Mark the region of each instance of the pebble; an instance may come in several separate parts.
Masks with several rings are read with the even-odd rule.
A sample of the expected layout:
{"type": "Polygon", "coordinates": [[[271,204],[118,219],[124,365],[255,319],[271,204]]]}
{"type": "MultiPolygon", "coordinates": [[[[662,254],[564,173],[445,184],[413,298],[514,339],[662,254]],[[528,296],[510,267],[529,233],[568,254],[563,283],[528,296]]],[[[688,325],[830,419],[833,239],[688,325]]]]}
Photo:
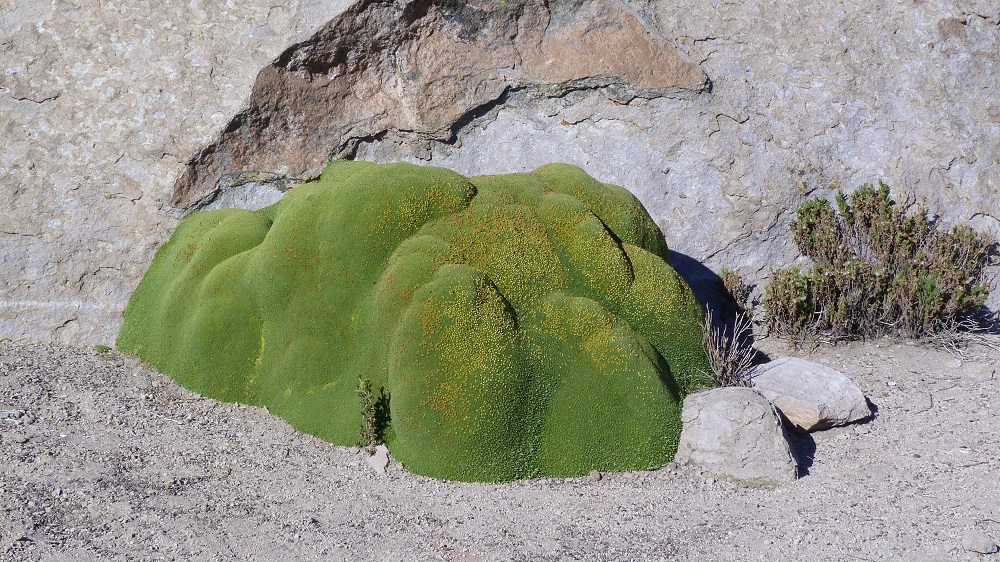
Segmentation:
{"type": "Polygon", "coordinates": [[[970,529],[963,534],[962,541],[962,547],[967,551],[983,554],[990,554],[998,552],[998,545],[990,538],[981,532],[975,529],[970,529]]]}
{"type": "Polygon", "coordinates": [[[365,461],[377,474],[385,474],[389,463],[389,455],[387,447],[384,445],[379,445],[373,455],[365,459],[365,461]]]}
{"type": "Polygon", "coordinates": [[[993,380],[995,375],[995,369],[992,365],[988,365],[979,363],[968,363],[962,371],[961,376],[964,381],[975,383],[983,383],[993,380]]]}
{"type": "Polygon", "coordinates": [[[588,475],[588,480],[592,482],[596,482],[602,480],[602,473],[597,470],[591,470],[588,475]]]}

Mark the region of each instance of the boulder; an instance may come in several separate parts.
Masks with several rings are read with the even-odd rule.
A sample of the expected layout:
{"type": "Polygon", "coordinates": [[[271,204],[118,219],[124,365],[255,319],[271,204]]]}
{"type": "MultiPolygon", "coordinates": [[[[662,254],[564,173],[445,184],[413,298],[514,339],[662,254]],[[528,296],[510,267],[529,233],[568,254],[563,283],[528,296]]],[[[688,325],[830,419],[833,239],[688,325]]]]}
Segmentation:
{"type": "Polygon", "coordinates": [[[683,403],[682,419],[683,427],[675,460],[682,464],[693,464],[718,475],[758,484],[775,485],[792,481],[797,477],[797,464],[793,457],[781,420],[768,400],[753,389],[742,387],[724,387],[694,393],[687,396],[683,403]]]}
{"type": "Polygon", "coordinates": [[[216,140],[197,154],[175,183],[170,203],[180,207],[198,207],[220,196],[228,201],[230,190],[246,191],[248,183],[265,183],[282,189],[316,175],[330,159],[354,155],[360,142],[389,135],[417,144],[451,139],[458,124],[482,108],[497,103],[512,90],[531,90],[542,96],[562,96],[573,90],[602,88],[619,103],[670,95],[693,96],[708,89],[708,78],[698,66],[684,59],[672,43],[656,39],[631,12],[619,5],[597,1],[562,7],[539,0],[496,1],[472,0],[455,5],[435,2],[420,6],[410,0],[360,0],[305,41],[295,44],[259,72],[247,106],[237,114],[216,140]]]}
{"type": "Polygon", "coordinates": [[[848,377],[831,367],[792,357],[778,359],[754,368],[751,374],[753,388],[773,403],[795,429],[802,431],[813,431],[852,423],[869,417],[871,412],[864,394],[848,377]]]}

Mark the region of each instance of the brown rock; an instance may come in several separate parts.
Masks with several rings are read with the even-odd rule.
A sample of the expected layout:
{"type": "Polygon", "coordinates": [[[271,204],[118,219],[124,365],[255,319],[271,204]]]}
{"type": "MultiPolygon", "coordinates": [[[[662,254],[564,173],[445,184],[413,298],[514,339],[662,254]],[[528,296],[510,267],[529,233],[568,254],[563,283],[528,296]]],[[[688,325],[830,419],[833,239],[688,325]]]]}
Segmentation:
{"type": "Polygon", "coordinates": [[[524,0],[499,3],[481,0],[455,5],[402,0],[389,1],[359,1],[304,42],[291,47],[258,74],[249,103],[229,124],[220,136],[193,159],[174,186],[171,203],[181,208],[196,207],[214,198],[219,190],[263,179],[287,185],[316,174],[329,159],[352,154],[360,141],[392,134],[447,141],[463,117],[500,99],[511,88],[536,88],[553,96],[578,88],[612,86],[622,99],[704,91],[709,84],[706,75],[695,65],[684,60],[674,46],[656,39],[636,17],[617,4],[590,2],[558,12],[540,0],[524,0]]]}
{"type": "Polygon", "coordinates": [[[970,40],[965,29],[966,21],[953,17],[940,19],[937,24],[939,35],[942,41],[946,40],[950,37],[955,37],[963,43],[968,44],[970,40]]]}

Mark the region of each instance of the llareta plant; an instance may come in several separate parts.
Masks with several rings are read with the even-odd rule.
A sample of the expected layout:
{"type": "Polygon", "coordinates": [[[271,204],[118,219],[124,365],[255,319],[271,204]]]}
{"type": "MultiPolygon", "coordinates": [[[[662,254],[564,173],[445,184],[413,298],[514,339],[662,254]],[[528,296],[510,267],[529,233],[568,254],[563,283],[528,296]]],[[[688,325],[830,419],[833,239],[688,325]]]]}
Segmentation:
{"type": "Polygon", "coordinates": [[[294,188],[280,202],[259,211],[228,209],[197,213],[184,220],[158,254],[130,300],[117,344],[191,389],[214,398],[266,406],[296,428],[338,444],[354,445],[365,416],[358,408],[359,373],[365,373],[366,397],[383,396],[385,427],[375,433],[411,471],[435,477],[471,481],[499,481],[543,475],[570,476],[597,470],[647,469],[672,459],[680,436],[680,400],[695,387],[713,385],[701,340],[702,309],[685,283],[666,262],[667,250],[662,234],[635,197],[622,188],[598,182],[573,165],[552,164],[528,173],[467,178],[443,168],[342,161],[332,163],[317,181],[294,188]]]}

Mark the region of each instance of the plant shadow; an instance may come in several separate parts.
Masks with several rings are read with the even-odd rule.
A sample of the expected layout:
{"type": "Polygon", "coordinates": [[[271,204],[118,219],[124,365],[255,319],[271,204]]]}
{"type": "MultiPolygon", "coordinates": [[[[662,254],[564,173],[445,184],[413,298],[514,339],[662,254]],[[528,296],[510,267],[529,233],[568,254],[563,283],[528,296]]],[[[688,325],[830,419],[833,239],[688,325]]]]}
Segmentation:
{"type": "MultiPolygon", "coordinates": [[[[729,293],[721,277],[698,260],[675,250],[669,250],[668,262],[690,287],[696,299],[712,316],[713,324],[732,334],[738,316],[742,311],[740,306],[729,293]]],[[[752,328],[745,334],[741,334],[741,343],[753,350],[753,366],[769,362],[772,358],[755,347],[756,336],[752,328]]]]}
{"type": "Polygon", "coordinates": [[[390,399],[384,387],[382,387],[378,396],[374,402],[374,428],[375,434],[380,441],[384,442],[386,433],[391,424],[390,399]]]}

